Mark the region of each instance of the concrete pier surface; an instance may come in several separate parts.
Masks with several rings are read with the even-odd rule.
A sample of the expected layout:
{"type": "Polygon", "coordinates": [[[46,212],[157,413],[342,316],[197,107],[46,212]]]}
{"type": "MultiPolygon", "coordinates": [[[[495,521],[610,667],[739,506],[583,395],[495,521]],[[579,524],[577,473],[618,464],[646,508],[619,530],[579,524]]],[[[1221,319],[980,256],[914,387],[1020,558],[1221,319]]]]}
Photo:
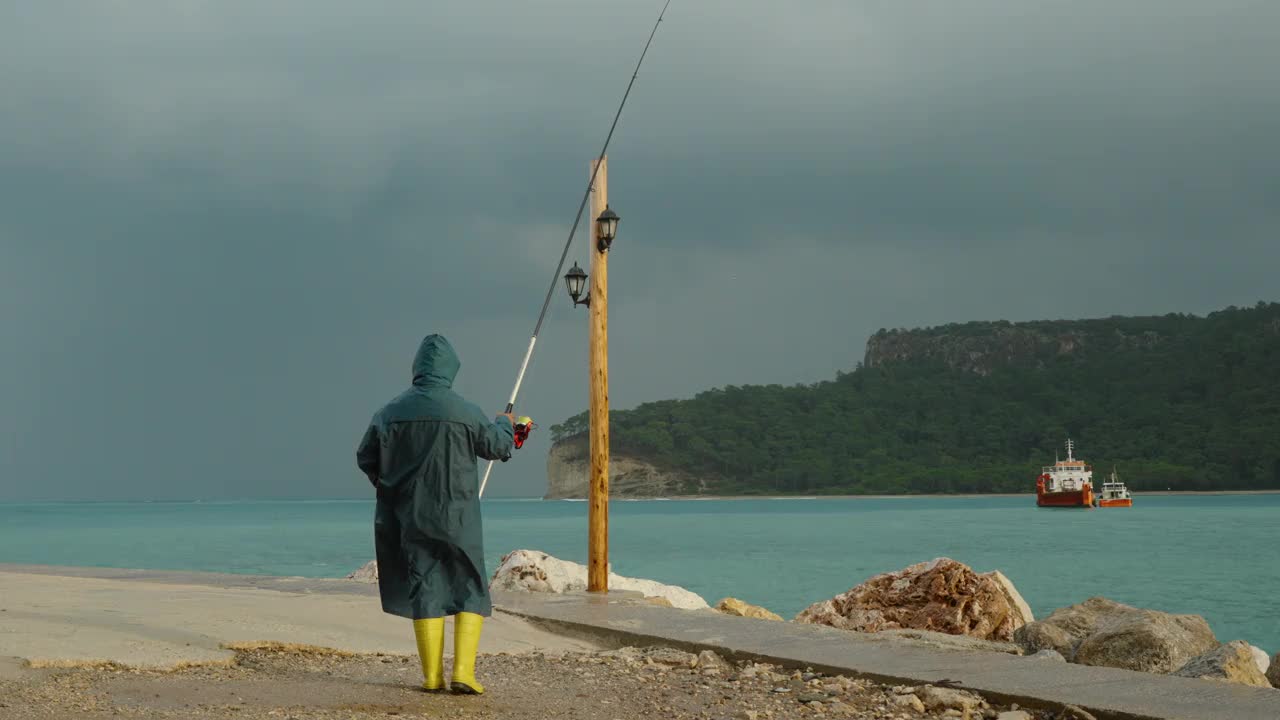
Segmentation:
{"type": "Polygon", "coordinates": [[[1180,720],[1280,720],[1280,690],[1082,665],[994,652],[950,650],[900,638],[890,639],[820,626],[732,617],[710,611],[686,611],[663,608],[631,598],[513,593],[501,596],[504,609],[565,633],[628,644],[660,644],[693,651],[711,649],[731,660],[753,660],[893,683],[943,685],[970,690],[995,701],[1045,709],[1073,706],[1088,710],[1098,718],[1180,720]]]}
{"type": "MultiPolygon", "coordinates": [[[[235,655],[227,646],[249,643],[274,642],[314,646],[361,653],[416,654],[411,621],[381,613],[375,586],[346,580],[271,578],[232,575],[0,565],[0,657],[17,657],[37,667],[107,662],[146,668],[162,668],[231,660],[235,655]]],[[[481,648],[482,653],[559,652],[596,649],[596,645],[545,631],[520,618],[499,612],[486,623],[481,648]]],[[[452,647],[451,638],[446,638],[447,653],[452,647]]]]}
{"type": "MultiPolygon", "coordinates": [[[[755,660],[791,667],[902,684],[943,684],[976,692],[998,702],[1050,709],[1071,705],[1085,709],[1099,718],[1155,718],[1169,720],[1277,720],[1280,716],[1280,691],[976,651],[948,650],[900,639],[892,640],[816,626],[732,617],[709,611],[687,611],[655,606],[633,595],[554,595],[496,592],[494,618],[485,626],[483,653],[561,652],[625,646],[666,646],[695,651],[709,649],[731,660],[755,660]]],[[[263,577],[175,572],[0,565],[0,676],[17,671],[12,657],[46,665],[99,661],[154,667],[225,661],[232,655],[226,645],[269,641],[317,646],[362,653],[414,654],[413,636],[408,621],[381,614],[373,585],[344,580],[263,577]]]]}

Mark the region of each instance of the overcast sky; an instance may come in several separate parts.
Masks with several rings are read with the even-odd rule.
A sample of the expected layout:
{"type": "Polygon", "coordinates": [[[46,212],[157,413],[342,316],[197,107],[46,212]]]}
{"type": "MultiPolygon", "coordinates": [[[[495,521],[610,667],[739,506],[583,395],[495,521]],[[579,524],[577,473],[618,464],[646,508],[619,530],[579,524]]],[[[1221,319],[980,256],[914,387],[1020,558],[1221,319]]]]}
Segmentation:
{"type": "MultiPolygon", "coordinates": [[[[382,2],[194,0],[96,2],[11,2],[0,14],[0,500],[365,497],[352,452],[373,410],[408,383],[411,357],[423,334],[442,332],[463,359],[458,389],[486,409],[503,406],[588,173],[661,1],[382,2]]],[[[727,384],[814,382],[855,366],[875,329],[983,319],[1017,320],[1195,312],[1280,298],[1280,4],[1272,0],[961,2],[673,0],[610,149],[610,200],[623,219],[611,259],[611,399],[616,409],[727,384]]],[[[571,309],[560,286],[518,408],[544,425],[517,459],[496,471],[493,495],[542,493],[548,427],[586,407],[586,311],[571,309]]],[[[585,241],[569,257],[586,264],[585,241]]]]}

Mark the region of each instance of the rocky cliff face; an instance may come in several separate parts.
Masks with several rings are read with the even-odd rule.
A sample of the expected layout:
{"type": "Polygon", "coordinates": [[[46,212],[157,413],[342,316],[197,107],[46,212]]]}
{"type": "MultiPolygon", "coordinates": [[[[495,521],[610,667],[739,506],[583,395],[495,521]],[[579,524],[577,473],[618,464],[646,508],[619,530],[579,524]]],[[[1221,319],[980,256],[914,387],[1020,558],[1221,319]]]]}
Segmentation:
{"type": "MultiPolygon", "coordinates": [[[[705,489],[702,484],[687,474],[661,470],[649,463],[622,453],[612,452],[610,460],[610,497],[662,497],[702,493],[705,489]]],[[[547,465],[548,488],[545,499],[586,498],[588,493],[588,477],[590,464],[587,439],[583,436],[576,436],[555,443],[549,451],[547,465]]]]}
{"type": "Polygon", "coordinates": [[[1103,329],[1099,321],[1077,321],[1017,323],[1003,322],[970,323],[918,330],[880,330],[868,340],[863,365],[869,368],[915,360],[940,361],[952,368],[987,376],[997,366],[1018,364],[1039,365],[1057,357],[1076,355],[1097,351],[1153,347],[1163,340],[1157,331],[1138,329],[1126,332],[1114,328],[1103,329]]]}

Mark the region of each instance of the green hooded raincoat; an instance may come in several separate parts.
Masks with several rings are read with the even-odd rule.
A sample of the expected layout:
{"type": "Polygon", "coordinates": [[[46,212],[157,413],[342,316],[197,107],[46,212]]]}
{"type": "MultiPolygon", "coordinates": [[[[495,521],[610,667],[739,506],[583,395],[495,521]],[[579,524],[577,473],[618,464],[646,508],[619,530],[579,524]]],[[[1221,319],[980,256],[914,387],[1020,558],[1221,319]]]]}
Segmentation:
{"type": "Polygon", "coordinates": [[[513,441],[512,424],[503,416],[491,422],[478,407],[466,401],[450,388],[461,364],[446,338],[432,334],[423,340],[413,363],[413,385],[376,413],[357,450],[357,467],[376,480],[375,539],[382,607],[388,613],[412,619],[444,617],[463,611],[488,616],[491,611],[483,553],[481,516],[478,492],[477,458],[498,460],[510,457],[513,441]]]}

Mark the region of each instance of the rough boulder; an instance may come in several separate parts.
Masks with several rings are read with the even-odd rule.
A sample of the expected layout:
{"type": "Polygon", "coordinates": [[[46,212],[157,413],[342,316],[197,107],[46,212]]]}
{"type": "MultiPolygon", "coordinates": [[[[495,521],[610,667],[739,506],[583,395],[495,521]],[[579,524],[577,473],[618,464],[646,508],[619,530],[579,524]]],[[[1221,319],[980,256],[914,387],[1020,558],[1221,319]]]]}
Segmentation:
{"type": "Polygon", "coordinates": [[[1028,654],[1047,649],[1055,650],[1073,663],[1111,667],[1165,674],[1173,673],[1193,658],[1216,647],[1218,643],[1204,618],[1194,615],[1177,615],[1133,607],[1096,596],[1082,603],[1057,610],[1044,620],[1027,624],[1015,633],[1015,639],[1028,654]]]}
{"type": "Polygon", "coordinates": [[[1272,686],[1276,688],[1280,688],[1280,652],[1271,659],[1266,675],[1272,686]]]}
{"type": "MultiPolygon", "coordinates": [[[[563,593],[585,591],[587,586],[587,568],[579,564],[558,559],[546,553],[534,550],[521,549],[512,552],[503,557],[490,582],[491,589],[534,592],[563,593]]],[[[683,588],[663,584],[650,580],[622,577],[610,572],[608,581],[610,590],[638,592],[647,598],[659,598],[669,602],[672,607],[683,609],[708,609],[709,605],[702,597],[683,588]]]]}
{"type": "Polygon", "coordinates": [[[979,574],[963,563],[947,558],[939,558],[894,572],[877,575],[835,598],[812,605],[794,618],[798,622],[829,625],[836,628],[866,632],[901,629],[924,630],[1001,641],[1011,640],[1016,630],[1034,619],[1028,606],[1009,580],[998,572],[979,574]]]}
{"type": "Polygon", "coordinates": [[[1271,687],[1270,683],[1259,669],[1250,645],[1243,641],[1234,641],[1219,646],[1190,660],[1173,674],[1177,676],[1220,680],[1259,687],[1271,687]]]}

